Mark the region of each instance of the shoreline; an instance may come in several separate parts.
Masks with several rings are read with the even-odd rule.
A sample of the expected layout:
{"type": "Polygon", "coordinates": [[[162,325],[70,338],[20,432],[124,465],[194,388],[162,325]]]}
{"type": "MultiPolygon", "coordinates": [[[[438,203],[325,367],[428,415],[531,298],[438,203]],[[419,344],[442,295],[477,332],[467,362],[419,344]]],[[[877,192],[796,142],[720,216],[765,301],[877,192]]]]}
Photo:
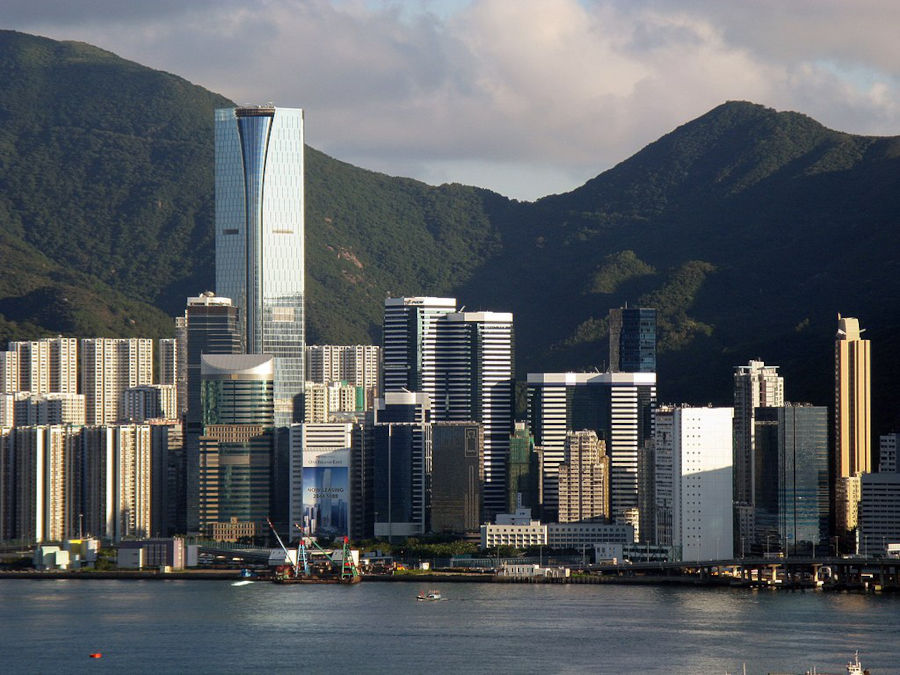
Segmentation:
{"type": "MultiPolygon", "coordinates": [[[[807,591],[833,593],[838,592],[861,594],[892,594],[900,590],[893,586],[866,586],[862,584],[831,584],[817,587],[810,584],[769,584],[754,582],[742,582],[730,579],[659,576],[654,575],[640,576],[595,575],[564,578],[537,577],[533,578],[521,578],[472,573],[432,573],[428,574],[364,575],[361,581],[376,583],[417,583],[421,584],[460,583],[557,585],[615,585],[692,587],[699,589],[743,589],[769,591],[807,591]]],[[[241,569],[230,570],[181,570],[169,572],[150,570],[60,571],[0,571],[0,580],[13,579],[42,580],[137,580],[182,581],[187,580],[271,582],[270,578],[241,576],[241,569]]]]}

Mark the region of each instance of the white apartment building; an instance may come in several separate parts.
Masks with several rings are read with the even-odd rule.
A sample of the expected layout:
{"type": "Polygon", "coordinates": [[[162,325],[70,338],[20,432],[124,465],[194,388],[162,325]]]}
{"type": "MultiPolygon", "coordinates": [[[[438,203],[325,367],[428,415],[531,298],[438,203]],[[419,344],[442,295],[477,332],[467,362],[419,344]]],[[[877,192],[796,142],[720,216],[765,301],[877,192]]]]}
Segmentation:
{"type": "Polygon", "coordinates": [[[85,394],[87,423],[94,425],[112,424],[122,418],[124,391],[130,387],[153,383],[153,340],[148,338],[128,338],[122,339],[92,338],[81,340],[81,393],[85,394]]]}

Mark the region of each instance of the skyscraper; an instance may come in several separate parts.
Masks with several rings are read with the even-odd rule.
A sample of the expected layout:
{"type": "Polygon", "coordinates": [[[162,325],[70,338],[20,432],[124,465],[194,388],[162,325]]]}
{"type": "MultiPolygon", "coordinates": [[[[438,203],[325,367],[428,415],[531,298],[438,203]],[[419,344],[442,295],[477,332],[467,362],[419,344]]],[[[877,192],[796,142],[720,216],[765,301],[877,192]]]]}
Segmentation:
{"type": "Polygon", "coordinates": [[[122,417],[124,392],[127,388],[151,383],[153,378],[153,340],[148,338],[95,338],[80,340],[80,369],[81,392],[85,397],[87,423],[94,425],[114,423],[122,417]]]}
{"type": "Polygon", "coordinates": [[[835,344],[835,397],[834,510],[836,533],[841,539],[843,550],[851,550],[853,543],[853,534],[858,524],[858,509],[861,492],[861,475],[872,471],[870,399],[870,341],[862,338],[858,318],[842,317],[838,314],[839,323],[835,344]]]}
{"type": "Polygon", "coordinates": [[[811,555],[828,549],[830,503],[828,485],[828,455],[827,408],[801,404],[788,404],[780,407],[764,407],[757,409],[754,422],[756,443],[755,460],[757,477],[754,496],[755,548],[757,553],[783,551],[791,555],[811,555]]]}
{"type": "Polygon", "coordinates": [[[513,318],[512,313],[456,311],[454,298],[409,297],[386,299],[384,321],[384,391],[421,391],[430,397],[434,421],[475,421],[484,426],[484,517],[489,518],[506,509],[506,463],[513,426],[514,389],[512,356],[513,318]]]}
{"type": "Polygon", "coordinates": [[[303,419],[302,398],[304,382],[304,179],[303,110],[264,106],[218,109],[215,114],[216,268],[216,292],[231,299],[240,311],[240,324],[246,352],[275,356],[275,425],[281,427],[303,419]]]}
{"type": "Polygon", "coordinates": [[[610,309],[608,320],[610,333],[609,346],[609,371],[614,372],[656,372],[656,310],[651,308],[625,308],[610,309]]]}
{"type": "Polygon", "coordinates": [[[441,317],[456,310],[456,298],[418,297],[401,297],[385,299],[383,330],[383,381],[382,392],[407,390],[427,393],[434,398],[434,364],[437,336],[436,321],[441,317]]]}
{"type": "Polygon", "coordinates": [[[755,409],[761,407],[775,407],[784,405],[784,381],[777,371],[779,366],[767,366],[763,361],[751,360],[748,365],[735,367],[734,380],[733,455],[733,492],[734,510],[733,533],[733,551],[735,555],[748,551],[754,536],[754,498],[757,480],[755,472],[755,409]]]}
{"type": "Polygon", "coordinates": [[[839,323],[835,345],[835,437],[836,477],[846,477],[871,471],[870,371],[870,341],[860,338],[865,329],[860,329],[858,319],[838,315],[839,323]]]}
{"type": "Polygon", "coordinates": [[[730,557],[733,537],[730,510],[732,502],[732,408],[661,406],[655,412],[656,486],[656,544],[672,547],[676,560],[710,560],[730,557]]]}
{"type": "Polygon", "coordinates": [[[183,327],[186,359],[185,371],[186,409],[184,433],[185,467],[185,523],[188,532],[196,532],[198,528],[199,468],[200,455],[199,440],[202,430],[201,389],[201,360],[203,354],[238,354],[242,350],[238,322],[238,311],[232,304],[230,298],[220,297],[210,292],[205,292],[196,297],[188,298],[183,327]]]}
{"type": "Polygon", "coordinates": [[[273,386],[274,364],[271,355],[203,355],[201,361],[201,404],[203,431],[200,440],[198,525],[201,532],[216,539],[234,540],[244,536],[256,537],[266,529],[266,519],[271,512],[271,479],[274,456],[273,409],[273,386]]]}
{"type": "Polygon", "coordinates": [[[555,519],[558,506],[558,468],[564,460],[564,448],[567,431],[588,429],[596,432],[598,437],[606,441],[611,464],[611,517],[618,523],[630,522],[638,511],[639,497],[638,461],[640,448],[652,438],[652,412],[656,404],[656,373],[528,373],[528,420],[537,444],[543,448],[543,515],[545,519],[555,519]]]}

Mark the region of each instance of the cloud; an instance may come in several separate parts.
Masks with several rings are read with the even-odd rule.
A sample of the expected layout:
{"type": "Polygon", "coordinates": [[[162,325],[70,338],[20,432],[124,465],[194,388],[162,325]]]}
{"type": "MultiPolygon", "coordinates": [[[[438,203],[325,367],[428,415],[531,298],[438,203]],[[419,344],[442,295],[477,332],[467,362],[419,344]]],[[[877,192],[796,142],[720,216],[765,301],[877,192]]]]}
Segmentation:
{"type": "Polygon", "coordinates": [[[890,30],[900,23],[900,10],[874,0],[722,3],[711,0],[493,0],[404,3],[355,0],[267,0],[251,3],[229,0],[200,2],[87,0],[77,3],[14,0],[4,11],[17,28],[64,39],[82,39],[145,64],[179,74],[240,103],[272,101],[306,108],[309,143],[346,161],[395,174],[413,171],[416,178],[481,184],[514,196],[531,198],[568,189],[639,150],[645,144],[724,101],[742,99],[806,113],[835,128],[860,133],[894,134],[900,121],[897,99],[900,43],[890,30]]]}

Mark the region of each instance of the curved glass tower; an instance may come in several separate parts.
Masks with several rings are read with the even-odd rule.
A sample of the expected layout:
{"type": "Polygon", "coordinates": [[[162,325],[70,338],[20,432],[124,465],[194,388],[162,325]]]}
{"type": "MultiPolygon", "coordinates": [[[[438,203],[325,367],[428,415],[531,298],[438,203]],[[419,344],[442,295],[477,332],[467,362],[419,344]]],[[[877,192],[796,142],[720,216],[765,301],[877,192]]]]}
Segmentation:
{"type": "Polygon", "coordinates": [[[303,419],[302,399],[304,380],[304,174],[303,110],[291,108],[279,108],[270,105],[215,110],[216,265],[216,293],[230,298],[239,309],[242,338],[246,353],[269,354],[275,356],[275,426],[284,426],[303,419]]]}

